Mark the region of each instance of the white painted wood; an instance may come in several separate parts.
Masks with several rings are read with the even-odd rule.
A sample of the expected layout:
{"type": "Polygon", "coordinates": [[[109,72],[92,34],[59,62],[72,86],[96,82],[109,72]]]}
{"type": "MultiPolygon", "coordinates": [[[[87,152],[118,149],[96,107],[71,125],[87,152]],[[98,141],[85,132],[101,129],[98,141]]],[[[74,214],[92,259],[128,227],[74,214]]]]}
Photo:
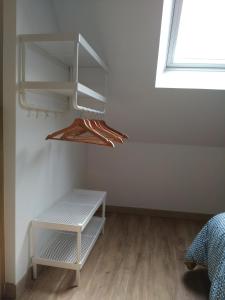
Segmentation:
{"type": "Polygon", "coordinates": [[[96,92],[84,85],[80,83],[78,83],[77,88],[77,89],[79,96],[88,96],[96,100],[98,100],[105,103],[107,98],[102,95],[96,92]]]}
{"type": "Polygon", "coordinates": [[[80,270],[77,270],[76,273],[76,285],[79,286],[80,282],[80,270]]]}
{"type": "Polygon", "coordinates": [[[15,124],[16,120],[15,112],[16,86],[16,0],[8,1],[9,0],[4,0],[3,5],[3,76],[3,126],[4,130],[3,135],[4,169],[4,211],[5,233],[5,281],[11,283],[15,283],[16,279],[15,254],[16,249],[15,240],[15,170],[15,160],[16,156],[15,151],[16,147],[15,144],[16,128],[15,124]]]}
{"type": "Polygon", "coordinates": [[[85,230],[81,233],[73,233],[69,232],[55,231],[50,238],[47,243],[45,243],[38,253],[32,258],[33,265],[37,264],[53,266],[57,267],[70,269],[77,270],[81,269],[84,264],[96,241],[104,225],[105,219],[98,217],[93,217],[85,230]]]}
{"type": "MultiPolygon", "coordinates": [[[[50,92],[62,95],[68,96],[72,96],[74,93],[76,88],[74,82],[37,82],[28,81],[21,83],[20,87],[21,93],[27,90],[35,92],[50,92]]],[[[80,83],[78,83],[77,88],[78,93],[80,97],[85,97],[89,96],[89,97],[100,101],[105,103],[106,102],[106,98],[102,95],[84,85],[80,83]]]]}
{"type": "Polygon", "coordinates": [[[35,92],[50,92],[58,94],[67,96],[71,96],[74,92],[75,90],[75,86],[73,82],[32,82],[29,81],[21,83],[20,88],[21,93],[27,90],[35,92]]]}
{"type": "Polygon", "coordinates": [[[74,269],[79,269],[83,266],[101,231],[104,224],[105,220],[99,217],[93,217],[89,223],[87,227],[82,233],[58,232],[52,235],[51,239],[44,246],[34,259],[35,262],[37,257],[40,262],[41,259],[55,261],[59,263],[71,264],[75,264],[74,269]]]}
{"type": "Polygon", "coordinates": [[[30,243],[29,242],[30,250],[30,256],[33,257],[34,255],[34,243],[33,239],[34,231],[33,233],[34,228],[33,227],[33,223],[30,227],[29,231],[29,235],[30,243]]]}
{"type": "Polygon", "coordinates": [[[37,264],[35,263],[31,264],[33,265],[33,278],[34,280],[37,279],[37,264]]]}
{"type": "MultiPolygon", "coordinates": [[[[76,243],[77,247],[77,259],[76,263],[79,263],[81,260],[82,250],[82,246],[81,242],[82,244],[81,237],[81,232],[78,232],[77,235],[77,245],[76,243]]],[[[77,270],[76,273],[76,283],[78,287],[80,283],[80,270],[77,270]]]]}
{"type": "Polygon", "coordinates": [[[89,190],[85,190],[75,189],[64,196],[54,205],[38,217],[32,221],[33,226],[51,229],[59,229],[67,231],[79,232],[84,230],[84,229],[91,219],[96,211],[103,203],[106,197],[106,192],[98,192],[89,190]]]}
{"type": "Polygon", "coordinates": [[[174,56],[177,39],[178,30],[183,0],[164,0],[160,37],[157,68],[155,84],[155,88],[168,88],[191,89],[220,90],[224,90],[225,75],[224,68],[219,65],[204,64],[174,63],[174,56]]]}
{"type": "Polygon", "coordinates": [[[38,264],[75,270],[77,270],[76,277],[76,282],[78,286],[80,282],[80,270],[84,264],[96,241],[104,226],[105,220],[105,204],[106,192],[76,189],[62,197],[59,201],[40,216],[32,221],[33,234],[36,230],[36,228],[49,229],[53,230],[48,239],[43,242],[39,241],[39,249],[34,234],[31,240],[31,248],[35,248],[35,251],[32,260],[34,279],[36,278],[36,265],[38,264]],[[97,217],[93,216],[97,210],[102,204],[102,217],[97,217]]]}
{"type": "Polygon", "coordinates": [[[74,108],[78,110],[90,113],[95,113],[101,115],[105,114],[105,109],[102,111],[89,108],[87,108],[87,107],[76,104],[73,103],[74,108]]]}
{"type": "MultiPolygon", "coordinates": [[[[180,20],[181,12],[182,10],[183,0],[173,0],[172,4],[172,11],[170,11],[171,16],[170,17],[170,39],[169,37],[168,44],[167,63],[166,63],[168,67],[171,66],[172,63],[174,59],[174,53],[176,46],[177,42],[177,38],[180,20]]],[[[161,33],[162,34],[163,34],[162,30],[161,33]]]]}
{"type": "MultiPolygon", "coordinates": [[[[32,105],[29,103],[28,102],[28,95],[27,97],[26,92],[21,92],[19,96],[20,106],[25,109],[29,111],[35,111],[37,115],[39,113],[37,112],[42,112],[46,113],[47,116],[49,112],[50,113],[53,113],[60,114],[65,112],[69,110],[69,103],[66,105],[64,106],[67,108],[63,109],[53,109],[47,108],[49,109],[41,108],[40,108],[36,106],[32,105]]],[[[38,94],[38,90],[36,93],[38,94]]],[[[35,95],[35,92],[34,93],[35,95]]]]}
{"type": "Polygon", "coordinates": [[[76,42],[78,38],[79,33],[52,33],[50,34],[21,34],[20,37],[21,42],[30,42],[28,43],[35,42],[56,42],[61,41],[59,42],[68,41],[74,41],[76,42]]]}
{"type": "MultiPolygon", "coordinates": [[[[102,209],[102,218],[105,219],[105,208],[106,206],[105,199],[103,200],[102,209]]],[[[102,229],[102,234],[104,234],[104,225],[102,229]]]]}
{"type": "Polygon", "coordinates": [[[81,44],[92,57],[106,72],[108,72],[108,68],[106,64],[105,63],[96,52],[85,39],[80,33],[79,37],[79,41],[81,44]]]}
{"type": "MultiPolygon", "coordinates": [[[[48,49],[49,48],[45,49],[46,46],[43,42],[72,42],[72,44],[80,43],[93,59],[106,71],[108,71],[108,67],[107,66],[103,60],[80,33],[58,33],[56,34],[38,34],[20,35],[20,42],[25,43],[33,43],[37,44],[48,53],[48,49]]],[[[52,52],[52,56],[56,57],[58,53],[59,57],[62,61],[63,51],[60,56],[58,52],[57,54],[57,47],[60,47],[60,44],[55,44],[56,49],[56,53],[52,52]]],[[[68,53],[68,49],[66,48],[67,44],[63,44],[64,48],[64,53],[68,53]]],[[[61,44],[62,47],[62,43],[61,44]]]]}
{"type": "MultiPolygon", "coordinates": [[[[72,270],[76,270],[76,264],[74,264],[62,262],[53,261],[41,258],[42,259],[38,258],[33,258],[33,264],[32,264],[33,266],[38,265],[48,266],[53,267],[62,268],[72,270]]],[[[36,278],[38,277],[34,278],[34,279],[38,279],[36,278]]]]}
{"type": "MultiPolygon", "coordinates": [[[[101,67],[106,73],[109,69],[104,62],[96,52],[84,38],[80,33],[69,34],[41,34],[21,35],[19,39],[21,47],[20,48],[21,75],[20,94],[20,102],[22,107],[28,109],[33,110],[36,108],[28,104],[25,94],[27,90],[39,92],[45,91],[71,97],[72,103],[74,109],[98,113],[105,113],[105,109],[101,110],[92,109],[92,108],[78,104],[78,97],[87,97],[102,102],[106,103],[106,97],[79,82],[79,68],[83,66],[86,67],[101,67]],[[26,81],[25,71],[26,69],[26,46],[28,45],[57,64],[61,64],[64,68],[68,67],[68,77],[70,77],[70,70],[72,65],[73,71],[73,82],[36,82],[26,81]],[[95,63],[88,61],[84,54],[82,57],[82,48],[88,54],[95,63]]],[[[105,92],[106,90],[107,75],[105,73],[105,92]]],[[[47,112],[48,110],[42,109],[41,111],[47,112]]],[[[51,112],[57,112],[59,111],[51,110],[51,112]]]]}

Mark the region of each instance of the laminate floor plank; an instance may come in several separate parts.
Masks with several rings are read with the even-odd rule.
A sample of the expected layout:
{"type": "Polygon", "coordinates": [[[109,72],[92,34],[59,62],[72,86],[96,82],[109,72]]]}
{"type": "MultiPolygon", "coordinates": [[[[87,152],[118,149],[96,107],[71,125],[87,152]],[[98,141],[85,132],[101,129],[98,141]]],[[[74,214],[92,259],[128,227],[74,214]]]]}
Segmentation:
{"type": "Polygon", "coordinates": [[[200,268],[195,271],[187,271],[183,263],[183,259],[185,250],[191,242],[195,235],[202,227],[203,223],[199,221],[154,217],[139,215],[130,215],[113,213],[108,216],[105,229],[105,234],[101,235],[81,272],[81,283],[79,287],[72,287],[74,272],[53,268],[45,268],[41,273],[36,281],[32,282],[21,297],[20,300],[204,300],[208,299],[209,287],[209,282],[206,270],[200,268]]]}

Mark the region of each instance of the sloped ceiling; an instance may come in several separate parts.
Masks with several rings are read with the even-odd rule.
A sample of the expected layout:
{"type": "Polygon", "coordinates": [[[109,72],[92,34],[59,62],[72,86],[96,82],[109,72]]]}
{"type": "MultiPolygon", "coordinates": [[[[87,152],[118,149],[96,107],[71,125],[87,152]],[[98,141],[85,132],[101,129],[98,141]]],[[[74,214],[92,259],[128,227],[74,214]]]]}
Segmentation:
{"type": "Polygon", "coordinates": [[[163,0],[68,0],[64,1],[58,0],[53,0],[54,7],[60,30],[66,32],[79,31],[88,39],[90,43],[98,49],[106,60],[110,68],[109,90],[110,98],[107,110],[107,120],[116,127],[125,130],[130,136],[132,141],[139,142],[211,146],[225,146],[225,92],[221,91],[193,90],[183,90],[155,89],[154,85],[157,60],[162,8],[163,0]]]}

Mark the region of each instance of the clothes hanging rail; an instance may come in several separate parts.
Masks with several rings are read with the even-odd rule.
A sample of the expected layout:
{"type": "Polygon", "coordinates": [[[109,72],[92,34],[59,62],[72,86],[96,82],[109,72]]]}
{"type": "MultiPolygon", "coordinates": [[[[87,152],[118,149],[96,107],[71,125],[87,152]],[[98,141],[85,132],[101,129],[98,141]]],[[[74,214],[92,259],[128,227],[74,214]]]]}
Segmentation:
{"type": "MultiPolygon", "coordinates": [[[[49,93],[61,95],[67,97],[71,100],[72,106],[76,110],[94,113],[103,114],[105,113],[105,104],[107,100],[107,82],[108,68],[106,64],[80,33],[59,33],[55,34],[32,34],[20,35],[19,39],[20,43],[20,65],[19,69],[20,81],[19,87],[20,97],[20,102],[23,107],[27,109],[36,110],[33,105],[31,106],[25,101],[27,92],[44,93],[49,93]],[[30,47],[40,55],[68,72],[68,81],[49,81],[27,80],[27,64],[26,59],[27,51],[27,47],[30,47]],[[99,92],[80,81],[80,71],[88,68],[93,70],[93,68],[99,68],[103,71],[104,77],[103,87],[102,88],[103,92],[99,92]],[[103,109],[96,109],[80,103],[83,98],[91,99],[97,103],[103,103],[103,109]]],[[[38,108],[37,110],[48,112],[52,110],[48,110],[38,108]]]]}

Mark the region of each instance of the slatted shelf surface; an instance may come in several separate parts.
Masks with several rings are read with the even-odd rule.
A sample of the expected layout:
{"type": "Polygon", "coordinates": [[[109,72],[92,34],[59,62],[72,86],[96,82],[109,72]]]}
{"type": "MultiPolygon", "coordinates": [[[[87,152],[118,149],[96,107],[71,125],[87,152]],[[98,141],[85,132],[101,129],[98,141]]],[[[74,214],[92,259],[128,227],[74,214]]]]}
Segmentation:
{"type": "Polygon", "coordinates": [[[82,231],[88,223],[100,205],[103,204],[106,194],[106,192],[102,192],[87,190],[82,190],[76,189],[62,197],[59,202],[58,202],[45,212],[33,221],[33,225],[44,227],[49,229],[53,229],[73,231],[82,231]]]}
{"type": "MultiPolygon", "coordinates": [[[[52,235],[48,242],[44,244],[44,246],[40,249],[38,254],[33,258],[34,262],[36,258],[40,264],[42,259],[44,264],[48,261],[57,262],[59,267],[61,262],[63,268],[63,264],[77,264],[77,254],[76,233],[63,232],[56,231],[52,235]]],[[[80,265],[81,267],[84,263],[104,225],[104,219],[99,217],[93,217],[83,232],[81,236],[81,258],[80,265]]]]}

